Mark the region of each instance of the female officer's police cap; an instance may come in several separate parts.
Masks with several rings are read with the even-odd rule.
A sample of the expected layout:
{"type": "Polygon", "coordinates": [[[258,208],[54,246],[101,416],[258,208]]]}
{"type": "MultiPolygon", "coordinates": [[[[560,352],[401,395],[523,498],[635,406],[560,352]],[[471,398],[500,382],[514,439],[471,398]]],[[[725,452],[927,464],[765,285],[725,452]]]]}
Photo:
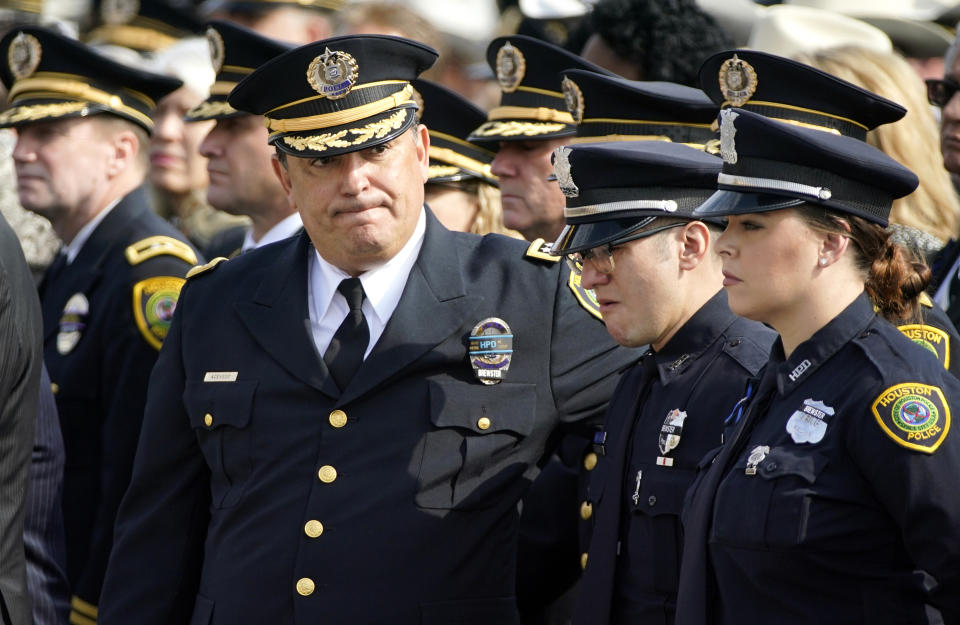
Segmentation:
{"type": "Polygon", "coordinates": [[[559,185],[567,198],[564,213],[566,225],[552,248],[552,253],[558,255],[580,251],[615,241],[640,229],[658,217],[695,219],[694,210],[716,190],[716,179],[721,167],[720,158],[682,144],[647,141],[631,142],[590,143],[561,147],[554,151],[554,167],[559,185]]]}
{"type": "Polygon", "coordinates": [[[438,55],[434,49],[424,44],[403,38],[383,35],[352,35],[331,38],[300,46],[266,62],[239,83],[228,96],[228,103],[238,110],[265,116],[269,133],[269,142],[284,152],[298,157],[329,157],[387,143],[416,123],[416,108],[411,81],[433,64],[438,55]]]}
{"type": "Polygon", "coordinates": [[[718,192],[694,212],[701,218],[775,210],[805,203],[818,204],[886,226],[893,201],[912,192],[918,186],[918,178],[914,173],[879,150],[859,140],[812,129],[785,124],[745,110],[732,108],[720,112],[722,170],[717,179],[718,192]]]}

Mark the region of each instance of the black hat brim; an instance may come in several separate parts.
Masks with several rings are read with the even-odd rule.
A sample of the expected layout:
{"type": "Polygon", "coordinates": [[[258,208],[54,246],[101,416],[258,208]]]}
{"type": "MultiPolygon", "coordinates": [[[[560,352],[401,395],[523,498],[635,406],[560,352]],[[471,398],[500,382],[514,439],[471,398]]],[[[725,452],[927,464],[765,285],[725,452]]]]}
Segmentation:
{"type": "Polygon", "coordinates": [[[745,192],[722,190],[718,190],[700,206],[694,210],[694,217],[703,220],[734,215],[773,211],[798,206],[809,201],[798,198],[767,193],[745,192]]]}
{"type": "Polygon", "coordinates": [[[580,252],[608,243],[629,235],[652,222],[657,216],[636,216],[634,217],[567,225],[551,249],[551,253],[555,255],[562,255],[580,252]]]}

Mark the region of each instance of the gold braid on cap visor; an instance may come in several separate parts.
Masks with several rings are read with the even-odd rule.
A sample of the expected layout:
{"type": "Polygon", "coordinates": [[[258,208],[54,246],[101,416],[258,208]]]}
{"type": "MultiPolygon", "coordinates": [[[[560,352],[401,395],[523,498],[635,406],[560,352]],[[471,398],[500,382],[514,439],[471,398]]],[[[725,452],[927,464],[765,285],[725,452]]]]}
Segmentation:
{"type": "Polygon", "coordinates": [[[361,127],[345,129],[335,132],[309,136],[283,136],[282,141],[288,146],[298,151],[311,150],[315,152],[322,152],[332,148],[348,148],[363,144],[371,140],[385,137],[390,132],[402,127],[411,109],[407,108],[402,108],[392,115],[381,120],[373,122],[361,127]]]}
{"type": "Polygon", "coordinates": [[[339,126],[362,120],[369,117],[388,111],[412,100],[413,87],[410,83],[405,88],[385,98],[359,106],[339,111],[297,118],[279,119],[265,117],[266,125],[273,133],[293,132],[319,129],[339,126]]]}
{"type": "MultiPolygon", "coordinates": [[[[34,94],[38,97],[65,97],[100,104],[118,112],[122,112],[139,120],[147,127],[152,129],[154,125],[152,119],[144,113],[125,104],[120,96],[94,87],[90,85],[79,81],[59,78],[47,78],[34,76],[17,81],[10,90],[9,98],[12,106],[17,106],[16,101],[18,97],[27,98],[34,94]]],[[[151,109],[155,107],[155,102],[147,96],[131,91],[130,95],[138,98],[151,109]]]]}

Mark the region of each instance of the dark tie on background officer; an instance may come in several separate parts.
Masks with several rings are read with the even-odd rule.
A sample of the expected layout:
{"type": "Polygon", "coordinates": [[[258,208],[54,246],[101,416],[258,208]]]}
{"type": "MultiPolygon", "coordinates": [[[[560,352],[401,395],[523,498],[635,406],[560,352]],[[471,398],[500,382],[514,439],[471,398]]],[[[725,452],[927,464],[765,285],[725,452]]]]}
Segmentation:
{"type": "Polygon", "coordinates": [[[176,317],[153,375],[134,477],[122,506],[100,611],[100,623],[190,623],[194,625],[250,623],[518,623],[515,584],[518,503],[562,425],[601,418],[618,369],[638,356],[612,343],[602,324],[582,307],[569,283],[569,269],[537,246],[493,234],[485,237],[448,231],[422,206],[430,143],[426,128],[416,123],[411,80],[434,62],[437,53],[422,44],[389,36],[338,37],[300,47],[265,63],[236,87],[228,98],[231,107],[266,117],[281,183],[303,217],[304,235],[194,270],[179,301],[176,317]]]}

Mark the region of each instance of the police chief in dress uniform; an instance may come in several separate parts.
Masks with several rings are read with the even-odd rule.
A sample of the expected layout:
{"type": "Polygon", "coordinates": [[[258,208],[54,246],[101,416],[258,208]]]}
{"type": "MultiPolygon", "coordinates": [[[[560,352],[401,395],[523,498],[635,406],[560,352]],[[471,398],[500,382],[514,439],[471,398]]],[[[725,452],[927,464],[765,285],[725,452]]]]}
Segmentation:
{"type": "Polygon", "coordinates": [[[960,622],[960,498],[960,438],[953,429],[952,410],[960,400],[960,383],[925,349],[911,341],[886,320],[918,305],[916,300],[930,276],[925,267],[919,272],[885,230],[892,201],[911,192],[919,184],[914,174],[878,150],[853,139],[782,123],[733,107],[721,112],[721,152],[725,161],[716,194],[694,213],[704,217],[728,215],[729,224],[717,243],[732,311],[772,326],[780,334],[760,379],[750,384],[721,450],[705,457],[684,512],[685,537],[676,622],[680,624],[726,623],[953,624],[960,622]]]}
{"type": "Polygon", "coordinates": [[[266,116],[284,188],[302,214],[306,233],[197,271],[188,281],[151,384],[135,475],[122,505],[100,613],[102,623],[373,623],[517,623],[515,585],[518,503],[560,425],[601,417],[619,369],[637,355],[617,346],[571,293],[568,271],[559,259],[519,240],[447,231],[422,204],[430,144],[426,127],[416,124],[410,81],[435,61],[436,51],[416,42],[378,34],[334,38],[299,47],[268,62],[240,83],[228,98],[234,108],[266,116]]]}
{"type": "Polygon", "coordinates": [[[582,510],[596,523],[580,586],[574,624],[673,623],[682,534],[679,517],[685,493],[696,475],[696,464],[705,453],[721,444],[724,420],[741,396],[747,380],[756,375],[766,361],[775,333],[758,323],[739,318],[728,309],[715,241],[721,227],[692,218],[693,210],[715,191],[721,159],[689,146],[647,141],[584,144],[558,149],[555,167],[561,188],[567,193],[566,226],[552,252],[568,254],[582,273],[583,285],[595,292],[609,333],[623,346],[651,345],[639,363],[626,371],[613,395],[603,431],[596,436],[594,447],[599,456],[582,510]]]}
{"type": "MultiPolygon", "coordinates": [[[[734,106],[797,126],[811,128],[866,141],[868,131],[884,124],[894,123],[906,115],[906,109],[896,103],[825,72],[793,60],[754,50],[737,50],[718,53],[706,59],[700,71],[700,86],[717,105],[724,108],[734,106]]],[[[894,322],[907,337],[932,352],[956,376],[960,376],[960,336],[947,314],[925,293],[920,296],[921,313],[918,319],[903,319],[894,322]]],[[[918,231],[901,227],[900,235],[910,238],[918,231]]]]}
{"type": "Polygon", "coordinates": [[[10,107],[0,115],[0,126],[13,126],[19,133],[14,155],[21,205],[50,219],[64,246],[39,287],[43,314],[44,356],[56,397],[66,453],[63,500],[67,547],[67,572],[73,593],[71,622],[83,625],[96,621],[96,607],[111,544],[115,513],[129,480],[145,402],[147,379],[169,325],[185,274],[198,257],[178,233],[151,212],[141,185],[146,171],[146,140],[152,125],[150,113],[157,100],[179,86],[180,82],[114,63],[80,43],[41,28],[13,29],[0,42],[0,77],[10,93],[10,107]]]}
{"type": "Polygon", "coordinates": [[[267,142],[268,133],[263,117],[236,110],[227,101],[227,96],[237,83],[267,61],[290,49],[292,45],[276,41],[229,22],[214,21],[207,24],[205,34],[211,53],[211,61],[216,72],[216,79],[208,98],[185,114],[188,123],[215,120],[216,124],[199,145],[200,152],[206,159],[210,181],[207,191],[207,200],[213,207],[231,214],[250,216],[251,225],[229,228],[213,235],[203,253],[209,258],[228,257],[292,236],[303,228],[299,213],[288,202],[272,165],[273,148],[267,142]]]}

